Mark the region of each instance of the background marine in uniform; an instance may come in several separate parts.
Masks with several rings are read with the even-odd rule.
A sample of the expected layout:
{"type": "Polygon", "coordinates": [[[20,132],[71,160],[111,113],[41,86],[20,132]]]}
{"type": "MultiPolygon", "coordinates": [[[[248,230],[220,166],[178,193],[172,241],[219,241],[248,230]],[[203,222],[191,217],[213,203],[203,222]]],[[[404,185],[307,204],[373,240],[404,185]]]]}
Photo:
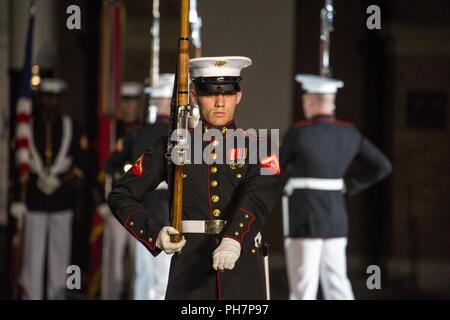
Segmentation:
{"type": "Polygon", "coordinates": [[[352,196],[378,182],[391,172],[391,164],[384,154],[364,137],[359,132],[351,123],[336,119],[334,114],[336,89],[343,87],[343,81],[311,75],[298,75],[296,79],[306,91],[303,95],[303,109],[307,120],[297,122],[285,135],[280,152],[281,168],[286,172],[287,166],[291,163],[292,169],[289,173],[290,178],[284,188],[283,205],[285,247],[291,299],[316,299],[319,281],[325,299],[355,299],[347,276],[346,246],[347,242],[348,224],[344,196],[344,192],[352,196]],[[363,166],[361,171],[345,176],[349,166],[357,156],[363,166]]]}

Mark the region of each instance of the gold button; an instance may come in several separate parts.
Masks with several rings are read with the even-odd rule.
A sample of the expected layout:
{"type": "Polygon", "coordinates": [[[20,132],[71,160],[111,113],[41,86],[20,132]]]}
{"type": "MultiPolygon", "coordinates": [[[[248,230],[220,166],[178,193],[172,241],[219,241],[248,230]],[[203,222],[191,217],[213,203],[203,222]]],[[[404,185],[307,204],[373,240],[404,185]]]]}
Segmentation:
{"type": "Polygon", "coordinates": [[[213,209],[213,215],[216,217],[220,216],[221,212],[219,209],[215,209],[214,211],[213,209]]]}
{"type": "Polygon", "coordinates": [[[256,253],[256,250],[254,249],[251,250],[252,253],[256,253]]]}
{"type": "Polygon", "coordinates": [[[224,134],[227,132],[227,128],[225,127],[224,126],[221,130],[221,133],[224,134]]]}
{"type": "Polygon", "coordinates": [[[216,180],[212,180],[211,183],[211,187],[214,187],[212,188],[217,187],[218,183],[216,180]]]}
{"type": "Polygon", "coordinates": [[[148,241],[151,242],[154,240],[150,237],[149,239],[148,237],[148,241]]]}
{"type": "Polygon", "coordinates": [[[142,233],[143,235],[143,230],[142,229],[139,231],[141,235],[142,233]]]}
{"type": "Polygon", "coordinates": [[[212,142],[213,146],[218,146],[219,145],[219,141],[217,140],[215,140],[212,142]]]}
{"type": "Polygon", "coordinates": [[[236,175],[237,179],[239,179],[243,176],[239,173],[237,174],[236,175]]]}
{"type": "Polygon", "coordinates": [[[236,231],[234,234],[237,236],[239,235],[239,232],[236,231]]]}
{"type": "Polygon", "coordinates": [[[246,214],[245,217],[246,218],[248,219],[249,217],[250,216],[246,214]]]}
{"type": "Polygon", "coordinates": [[[211,200],[215,203],[217,203],[219,200],[219,196],[217,195],[213,195],[211,198],[211,200]]]}
{"type": "Polygon", "coordinates": [[[239,225],[241,228],[245,226],[243,225],[245,224],[241,223],[239,225]]]}
{"type": "Polygon", "coordinates": [[[185,178],[187,177],[187,174],[183,173],[182,177],[185,178]]]}
{"type": "Polygon", "coordinates": [[[213,166],[212,166],[210,170],[212,174],[213,173],[216,173],[218,171],[217,167],[213,166]]]}
{"type": "Polygon", "coordinates": [[[135,225],[134,224],[134,222],[132,221],[128,224],[131,226],[135,225]]]}
{"type": "Polygon", "coordinates": [[[214,160],[218,159],[217,158],[217,154],[215,153],[211,153],[211,158],[214,160]]]}

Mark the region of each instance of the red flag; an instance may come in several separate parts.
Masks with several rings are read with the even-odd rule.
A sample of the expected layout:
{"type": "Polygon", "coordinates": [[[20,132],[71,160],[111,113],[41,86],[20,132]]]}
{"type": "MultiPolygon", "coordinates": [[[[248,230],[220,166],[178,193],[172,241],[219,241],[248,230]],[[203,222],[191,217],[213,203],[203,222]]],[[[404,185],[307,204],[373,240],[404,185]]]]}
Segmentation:
{"type": "MultiPolygon", "coordinates": [[[[104,1],[102,9],[101,16],[100,53],[99,88],[99,102],[98,117],[99,121],[98,130],[98,160],[99,168],[103,169],[106,161],[114,147],[115,139],[115,129],[114,116],[120,100],[121,72],[121,41],[124,23],[124,6],[120,1],[114,2],[108,2],[104,1]]],[[[89,296],[94,299],[100,293],[101,281],[103,237],[103,221],[98,212],[95,212],[91,227],[90,246],[89,289],[89,296]]],[[[98,176],[105,177],[104,172],[98,176]]],[[[104,180],[99,182],[104,185],[104,180]]]]}

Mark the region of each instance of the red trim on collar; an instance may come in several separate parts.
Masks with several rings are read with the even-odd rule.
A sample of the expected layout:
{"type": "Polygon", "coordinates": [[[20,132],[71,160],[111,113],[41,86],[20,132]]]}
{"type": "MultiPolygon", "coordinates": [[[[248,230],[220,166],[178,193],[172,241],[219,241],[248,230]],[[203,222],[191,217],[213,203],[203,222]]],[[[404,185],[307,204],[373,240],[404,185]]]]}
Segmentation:
{"type": "Polygon", "coordinates": [[[352,122],[340,120],[336,120],[336,123],[345,127],[352,127],[354,126],[352,122]]]}
{"type": "Polygon", "coordinates": [[[313,124],[320,123],[335,123],[336,121],[336,119],[334,115],[332,114],[320,114],[316,115],[310,119],[313,124]]]}
{"type": "Polygon", "coordinates": [[[298,120],[300,121],[296,121],[293,126],[295,127],[304,126],[311,125],[312,123],[312,121],[308,120],[298,120]]]}
{"type": "Polygon", "coordinates": [[[353,127],[353,123],[348,121],[345,121],[337,119],[334,115],[330,115],[326,114],[328,115],[317,115],[315,116],[311,119],[306,120],[302,120],[295,122],[293,126],[295,127],[304,126],[321,123],[335,123],[341,125],[345,127],[353,127]]]}
{"type": "Polygon", "coordinates": [[[324,123],[336,123],[336,120],[331,118],[326,118],[322,119],[317,119],[313,120],[313,124],[324,123]]]}

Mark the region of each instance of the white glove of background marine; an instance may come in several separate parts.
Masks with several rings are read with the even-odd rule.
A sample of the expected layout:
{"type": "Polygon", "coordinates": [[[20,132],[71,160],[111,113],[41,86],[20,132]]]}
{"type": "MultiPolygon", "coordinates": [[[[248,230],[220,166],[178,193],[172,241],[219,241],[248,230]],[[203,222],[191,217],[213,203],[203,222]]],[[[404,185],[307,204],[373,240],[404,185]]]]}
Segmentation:
{"type": "Polygon", "coordinates": [[[25,203],[21,202],[13,202],[11,205],[10,212],[11,210],[11,215],[18,221],[22,221],[23,218],[27,211],[27,207],[26,207],[25,203]]]}
{"type": "Polygon", "coordinates": [[[47,195],[51,195],[52,194],[59,188],[61,184],[60,180],[57,176],[53,175],[47,175],[43,174],[45,175],[41,175],[38,177],[37,186],[41,191],[47,195]]]}

